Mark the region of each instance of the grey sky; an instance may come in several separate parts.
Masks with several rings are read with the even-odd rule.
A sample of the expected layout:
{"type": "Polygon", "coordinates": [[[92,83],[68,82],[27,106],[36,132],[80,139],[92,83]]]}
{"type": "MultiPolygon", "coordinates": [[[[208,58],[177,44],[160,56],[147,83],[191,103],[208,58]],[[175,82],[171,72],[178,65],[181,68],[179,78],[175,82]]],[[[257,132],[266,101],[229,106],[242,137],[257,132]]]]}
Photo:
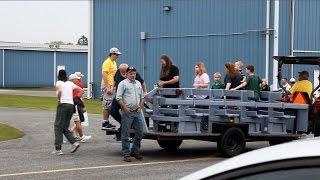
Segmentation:
{"type": "Polygon", "coordinates": [[[74,1],[63,1],[59,0],[57,1],[0,1],[0,20],[1,24],[0,29],[0,41],[12,41],[36,43],[42,43],[49,42],[53,40],[61,40],[65,42],[69,42],[76,43],[78,38],[84,35],[88,36],[89,24],[89,2],[84,0],[74,1]]]}

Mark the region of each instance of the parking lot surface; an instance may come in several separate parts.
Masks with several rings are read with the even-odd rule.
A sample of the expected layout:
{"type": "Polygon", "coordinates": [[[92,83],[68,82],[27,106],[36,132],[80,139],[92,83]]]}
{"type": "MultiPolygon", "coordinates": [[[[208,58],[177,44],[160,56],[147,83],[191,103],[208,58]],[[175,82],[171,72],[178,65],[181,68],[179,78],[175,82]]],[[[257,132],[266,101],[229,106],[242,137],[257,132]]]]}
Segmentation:
{"type": "MultiPolygon", "coordinates": [[[[90,141],[82,144],[77,152],[73,154],[69,153],[70,143],[63,144],[64,155],[60,156],[51,155],[50,153],[54,148],[54,142],[53,125],[55,112],[30,110],[26,109],[4,108],[0,108],[0,123],[5,123],[15,127],[25,132],[25,136],[19,139],[4,142],[0,142],[0,179],[104,179],[176,179],[223,160],[216,148],[216,143],[197,141],[185,141],[176,152],[168,152],[161,149],[155,140],[142,140],[141,154],[145,159],[142,161],[134,161],[130,163],[123,162],[120,153],[121,147],[121,143],[115,141],[112,136],[106,136],[104,131],[100,130],[101,124],[101,115],[90,115],[90,124],[88,128],[85,128],[85,134],[93,136],[90,141]]],[[[248,143],[247,150],[268,146],[267,142],[260,142],[258,143],[248,143]]]]}

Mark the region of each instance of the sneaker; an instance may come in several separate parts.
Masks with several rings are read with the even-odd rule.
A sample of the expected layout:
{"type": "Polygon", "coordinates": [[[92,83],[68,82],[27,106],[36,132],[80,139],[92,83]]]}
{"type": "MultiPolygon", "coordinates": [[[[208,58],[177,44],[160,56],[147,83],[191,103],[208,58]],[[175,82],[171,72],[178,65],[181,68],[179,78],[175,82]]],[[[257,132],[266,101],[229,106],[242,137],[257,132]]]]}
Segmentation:
{"type": "Polygon", "coordinates": [[[110,121],[107,121],[102,124],[102,129],[115,129],[116,126],[111,124],[111,123],[108,122],[110,121]]]}
{"type": "Polygon", "coordinates": [[[63,155],[63,154],[62,150],[55,150],[51,152],[51,154],[61,156],[59,155],[63,155]]]}
{"type": "Polygon", "coordinates": [[[138,160],[141,161],[143,160],[143,157],[138,154],[130,154],[131,157],[133,157],[138,160]]]}
{"type": "Polygon", "coordinates": [[[132,160],[131,156],[127,155],[125,155],[123,159],[123,161],[128,162],[132,162],[132,160]]]}
{"type": "Polygon", "coordinates": [[[73,153],[77,151],[77,150],[80,146],[81,145],[77,142],[76,141],[73,145],[72,143],[71,153],[73,153]]]}
{"type": "Polygon", "coordinates": [[[91,139],[91,136],[87,136],[83,135],[83,136],[79,138],[81,143],[83,143],[87,142],[87,140],[91,139]]]}
{"type": "Polygon", "coordinates": [[[132,143],[134,142],[134,138],[130,138],[129,142],[132,143]]]}

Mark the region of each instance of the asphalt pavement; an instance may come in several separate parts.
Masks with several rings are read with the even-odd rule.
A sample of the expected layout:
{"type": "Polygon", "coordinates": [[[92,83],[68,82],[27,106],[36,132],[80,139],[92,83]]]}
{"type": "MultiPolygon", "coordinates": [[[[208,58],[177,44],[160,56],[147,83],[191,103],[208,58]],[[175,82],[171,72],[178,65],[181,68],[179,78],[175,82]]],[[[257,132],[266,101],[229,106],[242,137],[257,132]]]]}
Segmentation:
{"type": "MultiPolygon", "coordinates": [[[[61,156],[50,155],[50,152],[54,150],[54,142],[53,125],[55,112],[30,110],[26,109],[4,108],[0,108],[0,123],[5,123],[15,127],[25,132],[25,136],[21,138],[4,142],[0,142],[0,179],[104,179],[177,179],[195,171],[216,163],[224,159],[217,151],[216,143],[189,140],[184,142],[176,152],[168,152],[161,149],[155,140],[142,140],[141,154],[145,159],[142,161],[134,161],[130,163],[123,162],[120,153],[121,147],[121,143],[115,141],[113,136],[106,136],[104,131],[101,130],[101,115],[89,115],[90,123],[89,127],[85,129],[85,134],[93,137],[88,143],[82,143],[78,151],[73,154],[69,153],[70,143],[64,144],[62,149],[65,154],[61,156]]],[[[268,142],[260,142],[258,143],[248,143],[247,150],[268,146],[268,142]]]]}

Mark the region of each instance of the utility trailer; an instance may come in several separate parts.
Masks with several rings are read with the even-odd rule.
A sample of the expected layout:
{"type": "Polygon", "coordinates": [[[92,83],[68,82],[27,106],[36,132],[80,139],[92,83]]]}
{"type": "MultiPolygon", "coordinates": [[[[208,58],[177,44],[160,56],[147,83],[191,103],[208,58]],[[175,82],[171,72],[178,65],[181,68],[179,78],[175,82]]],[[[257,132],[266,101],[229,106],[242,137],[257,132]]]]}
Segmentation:
{"type": "MultiPolygon", "coordinates": [[[[167,150],[175,150],[181,145],[182,141],[187,139],[213,142],[217,142],[218,148],[225,157],[231,157],[243,153],[247,141],[269,141],[270,145],[277,144],[301,138],[308,130],[308,126],[309,104],[294,104],[283,101],[283,95],[279,92],[261,92],[261,100],[257,102],[253,100],[255,92],[246,90],[219,90],[184,88],[158,88],[151,91],[146,100],[152,104],[152,109],[148,111],[144,110],[145,117],[152,120],[152,126],[148,127],[149,131],[144,133],[143,139],[150,139],[157,140],[159,146],[167,150]],[[205,99],[197,97],[206,97],[205,99]]],[[[106,135],[114,134],[118,131],[114,129],[106,129],[106,135]]],[[[133,129],[131,135],[135,134],[133,129]]]]}

